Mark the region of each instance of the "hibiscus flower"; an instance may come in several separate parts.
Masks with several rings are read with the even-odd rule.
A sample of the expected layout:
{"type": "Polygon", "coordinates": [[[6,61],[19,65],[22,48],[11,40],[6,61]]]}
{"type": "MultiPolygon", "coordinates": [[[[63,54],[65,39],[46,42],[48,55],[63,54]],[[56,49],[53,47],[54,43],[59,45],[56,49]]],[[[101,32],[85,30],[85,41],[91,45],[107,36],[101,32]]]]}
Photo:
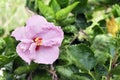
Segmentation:
{"type": "Polygon", "coordinates": [[[17,45],[16,50],[18,54],[23,60],[29,64],[32,62],[30,61],[36,62],[34,63],[49,64],[53,64],[59,56],[59,48],[62,42],[64,36],[63,33],[62,29],[58,26],[56,26],[52,23],[48,22],[47,21],[44,17],[37,15],[35,15],[31,17],[27,20],[26,25],[25,27],[21,27],[17,28],[13,31],[11,35],[18,41],[19,41],[21,42],[17,45]]]}

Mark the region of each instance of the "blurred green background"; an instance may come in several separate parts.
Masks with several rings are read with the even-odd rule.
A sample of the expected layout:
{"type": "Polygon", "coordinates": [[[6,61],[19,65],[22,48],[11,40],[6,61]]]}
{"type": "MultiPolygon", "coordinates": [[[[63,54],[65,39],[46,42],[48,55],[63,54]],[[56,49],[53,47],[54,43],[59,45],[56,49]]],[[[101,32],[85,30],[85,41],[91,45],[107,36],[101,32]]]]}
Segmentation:
{"type": "Polygon", "coordinates": [[[6,31],[7,29],[6,34],[8,34],[8,32],[16,27],[23,26],[25,22],[29,15],[29,13],[27,11],[25,7],[26,1],[27,0],[0,0],[0,27],[6,28],[5,29],[6,31]]]}

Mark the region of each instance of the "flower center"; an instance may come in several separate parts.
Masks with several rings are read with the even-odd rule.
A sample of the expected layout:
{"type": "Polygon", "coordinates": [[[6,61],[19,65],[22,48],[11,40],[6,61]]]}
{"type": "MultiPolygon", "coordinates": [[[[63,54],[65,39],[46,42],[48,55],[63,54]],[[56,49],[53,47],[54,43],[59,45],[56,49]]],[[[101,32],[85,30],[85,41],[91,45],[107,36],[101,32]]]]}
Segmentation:
{"type": "Polygon", "coordinates": [[[39,46],[42,45],[42,38],[38,37],[34,39],[34,41],[38,47],[39,46]]]}

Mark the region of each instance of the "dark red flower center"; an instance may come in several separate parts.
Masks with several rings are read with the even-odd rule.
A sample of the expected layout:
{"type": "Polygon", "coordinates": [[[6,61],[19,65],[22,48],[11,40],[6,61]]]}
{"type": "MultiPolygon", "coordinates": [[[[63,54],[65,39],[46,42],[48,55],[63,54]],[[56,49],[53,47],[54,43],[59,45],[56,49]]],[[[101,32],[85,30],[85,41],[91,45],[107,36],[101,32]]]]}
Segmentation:
{"type": "Polygon", "coordinates": [[[38,47],[39,46],[42,45],[42,38],[40,37],[36,37],[34,40],[34,41],[38,47]]]}

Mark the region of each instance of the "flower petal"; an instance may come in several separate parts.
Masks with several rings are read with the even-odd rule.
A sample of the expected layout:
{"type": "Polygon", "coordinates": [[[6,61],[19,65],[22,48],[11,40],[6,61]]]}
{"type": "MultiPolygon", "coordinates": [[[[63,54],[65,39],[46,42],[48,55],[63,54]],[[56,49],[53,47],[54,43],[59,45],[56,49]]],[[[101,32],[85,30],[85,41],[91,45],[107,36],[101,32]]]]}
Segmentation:
{"type": "Polygon", "coordinates": [[[17,46],[16,50],[18,54],[23,60],[29,64],[30,64],[31,60],[29,57],[30,51],[29,50],[30,44],[26,43],[20,42],[17,46]]]}
{"type": "Polygon", "coordinates": [[[48,27],[42,29],[42,30],[38,35],[38,36],[43,38],[42,45],[45,46],[54,46],[52,45],[60,46],[64,37],[64,34],[61,28],[60,27],[50,26],[48,27]]]}
{"type": "Polygon", "coordinates": [[[35,42],[33,40],[29,39],[23,39],[20,41],[26,43],[30,43],[35,42]]]}
{"type": "Polygon", "coordinates": [[[34,59],[36,56],[35,52],[36,54],[36,47],[37,47],[35,43],[32,43],[29,49],[30,53],[29,57],[31,60],[35,60],[34,59]]]}
{"type": "Polygon", "coordinates": [[[19,27],[17,28],[12,32],[11,36],[15,37],[17,39],[15,40],[20,40],[20,41],[24,39],[26,39],[26,40],[30,38],[31,38],[28,33],[29,33],[26,29],[26,27],[19,27]]]}
{"type": "Polygon", "coordinates": [[[46,19],[43,17],[39,15],[35,15],[31,17],[27,20],[26,25],[29,26],[29,25],[32,26],[38,26],[39,25],[48,23],[46,19]]]}
{"type": "Polygon", "coordinates": [[[48,47],[40,46],[38,50],[37,51],[35,45],[34,48],[31,48],[30,51],[32,54],[35,54],[35,56],[31,58],[35,58],[32,60],[36,63],[49,64],[53,64],[53,62],[55,62],[59,55],[59,48],[55,46],[51,47],[48,47]]]}
{"type": "Polygon", "coordinates": [[[44,17],[38,15],[35,15],[29,18],[29,19],[27,20],[27,22],[26,22],[26,27],[27,27],[27,29],[29,29],[30,32],[32,32],[33,34],[39,33],[41,31],[41,27],[46,27],[47,24],[48,24],[47,20],[44,17]],[[34,33],[33,32],[34,32],[34,33]]]}

